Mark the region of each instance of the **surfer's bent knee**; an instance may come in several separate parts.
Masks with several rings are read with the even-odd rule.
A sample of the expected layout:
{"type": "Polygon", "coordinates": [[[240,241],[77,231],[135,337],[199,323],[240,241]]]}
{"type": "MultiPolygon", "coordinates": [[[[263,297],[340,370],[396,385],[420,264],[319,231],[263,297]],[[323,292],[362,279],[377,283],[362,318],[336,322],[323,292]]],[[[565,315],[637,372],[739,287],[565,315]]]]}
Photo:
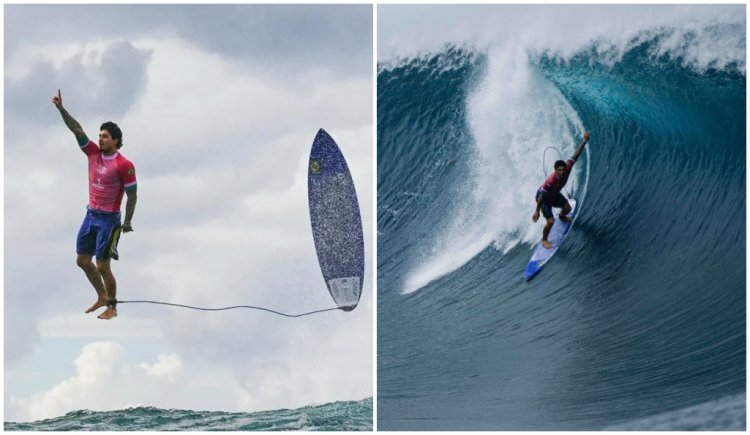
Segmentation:
{"type": "Polygon", "coordinates": [[[85,255],[81,254],[78,254],[76,258],[76,263],[79,267],[84,269],[88,267],[92,262],[92,256],[85,255]]]}

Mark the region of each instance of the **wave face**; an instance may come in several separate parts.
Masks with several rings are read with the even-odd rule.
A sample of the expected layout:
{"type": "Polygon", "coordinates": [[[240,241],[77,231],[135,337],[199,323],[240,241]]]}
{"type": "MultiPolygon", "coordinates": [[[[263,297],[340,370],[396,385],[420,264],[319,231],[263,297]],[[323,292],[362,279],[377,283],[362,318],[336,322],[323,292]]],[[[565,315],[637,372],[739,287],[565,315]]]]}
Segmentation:
{"type": "MultiPolygon", "coordinates": [[[[605,41],[597,41],[569,56],[499,44],[480,49],[455,45],[378,65],[378,430],[422,430],[587,430],[600,429],[741,394],[744,400],[746,376],[746,77],[743,56],[708,58],[699,52],[709,38],[735,41],[745,53],[745,25],[712,24],[699,32],[674,33],[667,28],[640,34],[615,55],[605,41]],[[550,169],[542,168],[544,148],[555,145],[565,158],[572,155],[585,130],[592,131],[591,141],[576,166],[566,189],[580,201],[579,215],[563,245],[537,277],[527,283],[521,278],[543,226],[531,223],[535,193],[550,169]]],[[[548,150],[547,165],[558,156],[548,150]]]]}
{"type": "Polygon", "coordinates": [[[647,418],[605,428],[608,431],[727,431],[744,431],[746,426],[746,397],[745,392],[737,395],[727,397],[681,410],[669,412],[647,418]]]}
{"type": "Polygon", "coordinates": [[[118,411],[98,412],[83,410],[69,413],[61,417],[28,423],[19,423],[5,422],[4,427],[6,431],[16,430],[29,431],[250,431],[267,430],[283,431],[373,431],[373,399],[369,398],[360,401],[336,402],[318,406],[311,406],[293,410],[281,410],[251,413],[235,413],[179,410],[168,410],[151,407],[130,408],[118,411]]]}

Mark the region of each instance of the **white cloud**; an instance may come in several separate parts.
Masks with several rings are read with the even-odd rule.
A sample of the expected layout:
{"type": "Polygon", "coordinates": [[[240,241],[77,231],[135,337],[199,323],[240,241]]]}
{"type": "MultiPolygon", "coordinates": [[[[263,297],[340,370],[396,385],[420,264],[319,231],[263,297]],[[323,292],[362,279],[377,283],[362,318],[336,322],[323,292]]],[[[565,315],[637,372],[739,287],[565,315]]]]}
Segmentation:
{"type": "MultiPolygon", "coordinates": [[[[318,61],[288,70],[281,64],[250,56],[239,59],[167,33],[147,32],[50,40],[33,37],[8,53],[18,97],[5,107],[23,121],[5,142],[5,221],[6,277],[5,282],[6,322],[13,321],[13,328],[6,327],[6,389],[15,399],[6,401],[6,411],[22,403],[35,416],[98,405],[112,409],[134,403],[170,408],[247,411],[308,405],[306,401],[358,400],[372,395],[373,341],[372,277],[373,221],[373,78],[360,74],[345,74],[318,61]],[[111,115],[91,110],[89,101],[56,82],[73,62],[89,79],[101,73],[97,53],[104,53],[116,40],[142,61],[144,75],[131,88],[140,92],[115,120],[125,133],[122,154],[134,162],[139,182],[138,203],[133,223],[135,232],[122,235],[119,248],[121,260],[113,263],[120,300],[144,299],[201,306],[256,305],[291,313],[334,307],[321,276],[312,239],[307,204],[306,170],[309,150],[318,128],[325,128],[339,143],[352,171],[360,201],[367,251],[366,282],[360,307],[352,313],[333,312],[294,320],[250,310],[210,313],[150,305],[120,304],[118,319],[104,322],[82,312],[94,301],[95,293],[75,263],[75,239],[87,202],[86,161],[50,100],[60,86],[66,106],[91,137],[111,115]],[[56,387],[34,397],[13,392],[24,390],[12,376],[20,360],[36,358],[34,348],[73,339],[103,339],[137,338],[160,348],[161,359],[141,365],[110,360],[109,387],[139,385],[145,392],[115,399],[84,385],[82,375],[60,381],[56,387]],[[360,361],[344,384],[331,381],[342,352],[360,361]],[[47,80],[28,80],[36,65],[45,65],[47,80]],[[61,389],[79,399],[65,405],[61,389]],[[24,91],[31,86],[42,89],[37,99],[24,91]],[[53,53],[64,43],[63,56],[53,53]]],[[[98,104],[119,105],[104,92],[93,96],[98,104]]]]}
{"type": "Polygon", "coordinates": [[[181,376],[183,369],[182,360],[179,355],[173,353],[168,355],[160,354],[157,362],[151,365],[144,363],[140,364],[139,367],[143,368],[150,377],[157,378],[164,378],[172,382],[176,381],[181,376]]]}
{"type": "Polygon", "coordinates": [[[116,369],[122,362],[124,350],[121,346],[113,342],[100,342],[86,345],[82,350],[81,354],[75,361],[76,375],[56,385],[47,391],[36,395],[26,401],[17,401],[21,405],[26,404],[29,421],[37,420],[59,416],[71,411],[83,409],[104,410],[104,403],[110,400],[111,392],[108,386],[116,369]]]}
{"type": "Polygon", "coordinates": [[[60,416],[72,411],[87,409],[97,411],[121,409],[135,403],[152,403],[160,398],[153,394],[158,387],[153,382],[166,381],[173,382],[180,378],[183,370],[182,360],[178,354],[160,354],[157,361],[152,364],[144,363],[130,366],[126,362],[126,352],[122,345],[112,341],[92,342],[83,347],[80,354],[74,361],[75,375],[60,382],[49,389],[26,398],[10,397],[12,415],[6,415],[6,421],[32,421],[60,416]]]}
{"type": "Polygon", "coordinates": [[[338,400],[343,391],[351,397],[365,398],[368,394],[358,385],[362,375],[354,367],[372,365],[372,353],[358,351],[352,343],[340,343],[351,340],[342,333],[330,337],[331,345],[323,347],[315,341],[315,333],[302,330],[292,335],[300,358],[291,359],[277,356],[258,356],[231,363],[245,366],[244,370],[229,370],[223,365],[207,366],[198,361],[185,361],[182,356],[174,352],[159,354],[153,362],[129,363],[131,350],[127,350],[116,341],[101,341],[85,344],[74,362],[75,374],[40,392],[24,398],[6,394],[6,421],[32,421],[56,417],[78,410],[109,411],[135,406],[151,406],[212,411],[252,412],[325,403],[338,400]],[[344,349],[335,359],[328,358],[331,349],[344,349]]]}

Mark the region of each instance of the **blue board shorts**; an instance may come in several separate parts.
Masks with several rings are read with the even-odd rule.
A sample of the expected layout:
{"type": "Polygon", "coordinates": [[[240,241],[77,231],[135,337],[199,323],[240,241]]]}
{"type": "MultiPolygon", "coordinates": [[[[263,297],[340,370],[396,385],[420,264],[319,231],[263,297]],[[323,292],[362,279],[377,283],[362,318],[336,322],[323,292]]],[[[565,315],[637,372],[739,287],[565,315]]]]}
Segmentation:
{"type": "MultiPolygon", "coordinates": [[[[567,200],[561,192],[557,192],[559,193],[552,195],[546,194],[542,202],[541,207],[542,213],[545,218],[550,218],[554,216],[552,211],[552,207],[563,208],[565,204],[569,204],[567,200]]],[[[538,201],[542,190],[538,190],[536,196],[536,201],[538,201]]]]}
{"type": "Polygon", "coordinates": [[[108,212],[96,210],[88,208],[87,213],[80,228],[77,239],[77,254],[84,254],[95,255],[98,260],[102,260],[119,259],[117,248],[121,231],[121,216],[120,212],[108,212]]]}

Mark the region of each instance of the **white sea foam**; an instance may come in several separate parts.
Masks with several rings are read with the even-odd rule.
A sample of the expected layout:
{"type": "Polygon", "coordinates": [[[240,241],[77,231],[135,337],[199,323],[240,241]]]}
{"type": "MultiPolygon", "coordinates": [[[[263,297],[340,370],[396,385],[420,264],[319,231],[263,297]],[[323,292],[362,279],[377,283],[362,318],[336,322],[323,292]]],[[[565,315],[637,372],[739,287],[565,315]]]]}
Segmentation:
{"type": "Polygon", "coordinates": [[[604,428],[605,431],[746,431],[746,394],[742,392],[734,395],[678,410],[670,411],[633,421],[614,425],[604,428]]]}
{"type": "Polygon", "coordinates": [[[710,67],[721,68],[734,63],[744,74],[746,61],[745,38],[746,17],[745,5],[380,5],[378,9],[378,62],[381,67],[398,64],[398,59],[418,57],[430,52],[439,52],[447,44],[460,47],[469,46],[482,51],[500,42],[512,40],[530,53],[545,53],[567,59],[583,50],[594,47],[602,63],[614,64],[636,43],[651,39],[657,35],[663,36],[651,54],[656,56],[666,54],[682,57],[685,64],[700,71],[710,67]]]}
{"type": "MultiPolygon", "coordinates": [[[[522,241],[531,243],[539,237],[543,220],[534,225],[531,219],[534,208],[534,195],[545,177],[541,166],[541,154],[547,146],[556,146],[566,158],[572,155],[582,136],[584,127],[576,112],[555,86],[530,64],[527,53],[515,44],[511,43],[492,47],[488,51],[487,71],[479,86],[472,92],[468,101],[468,118],[476,145],[476,152],[468,185],[472,186],[471,193],[458,208],[448,211],[450,223],[439,230],[431,243],[430,254],[421,259],[406,280],[404,293],[410,293],[438,278],[459,268],[491,244],[505,252],[522,241]]],[[[575,170],[568,184],[568,190],[575,191],[578,181],[578,170],[575,170]]]]}
{"type": "MultiPolygon", "coordinates": [[[[468,184],[470,192],[460,206],[446,212],[447,224],[436,228],[434,236],[425,242],[406,279],[402,293],[410,293],[459,268],[492,244],[504,254],[523,241],[531,246],[540,236],[543,220],[533,225],[534,195],[544,178],[541,162],[544,149],[550,145],[559,148],[565,158],[572,155],[586,128],[575,111],[555,86],[534,67],[535,59],[541,54],[566,60],[585,49],[594,54],[592,60],[612,66],[633,46],[660,36],[649,52],[654,58],[665,55],[680,57],[683,64],[700,71],[710,67],[721,68],[733,63],[743,74],[745,67],[745,5],[739,5],[443,5],[381,5],[378,9],[378,59],[380,71],[402,65],[414,59],[429,59],[436,53],[444,52],[447,46],[472,49],[486,55],[486,72],[480,84],[472,92],[467,103],[467,114],[476,146],[476,156],[468,184]]],[[[591,157],[580,160],[566,188],[575,192],[582,171],[591,157]]],[[[595,152],[597,138],[593,137],[586,153],[595,152]]],[[[455,66],[446,62],[439,69],[455,66]]]]}

